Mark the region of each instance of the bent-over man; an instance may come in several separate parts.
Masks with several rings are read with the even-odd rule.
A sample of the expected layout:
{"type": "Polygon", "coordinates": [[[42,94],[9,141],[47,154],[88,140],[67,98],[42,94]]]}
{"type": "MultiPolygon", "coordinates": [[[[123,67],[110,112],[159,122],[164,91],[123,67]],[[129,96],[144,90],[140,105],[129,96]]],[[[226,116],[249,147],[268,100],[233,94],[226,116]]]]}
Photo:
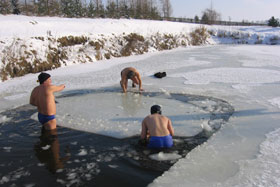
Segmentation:
{"type": "Polygon", "coordinates": [[[120,83],[124,93],[126,93],[128,85],[128,79],[131,79],[132,81],[132,87],[136,87],[136,84],[139,85],[139,91],[143,91],[142,87],[142,83],[141,78],[139,73],[135,68],[131,67],[128,67],[124,69],[121,72],[121,79],[120,83]]]}
{"type": "Polygon", "coordinates": [[[173,141],[172,136],[174,136],[174,130],[170,119],[162,115],[161,114],[161,108],[159,105],[155,105],[151,107],[151,114],[144,118],[143,122],[142,120],[142,125],[141,140],[145,140],[149,139],[148,148],[169,148],[173,146],[173,141]]]}
{"type": "Polygon", "coordinates": [[[66,86],[64,84],[57,86],[52,84],[51,76],[49,74],[45,73],[41,73],[38,77],[38,82],[39,80],[40,85],[34,88],[31,94],[30,99],[30,104],[37,107],[38,111],[38,119],[45,129],[48,130],[56,129],[56,121],[55,117],[56,111],[56,106],[55,101],[54,92],[58,92],[63,90],[66,86]]]}

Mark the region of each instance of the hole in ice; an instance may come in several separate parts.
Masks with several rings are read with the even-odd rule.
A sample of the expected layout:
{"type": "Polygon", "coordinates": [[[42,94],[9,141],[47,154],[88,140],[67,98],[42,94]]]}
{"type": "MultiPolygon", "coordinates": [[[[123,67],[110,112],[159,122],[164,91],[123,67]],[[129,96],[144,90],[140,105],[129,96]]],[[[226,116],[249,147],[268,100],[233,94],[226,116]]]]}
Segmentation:
{"type": "Polygon", "coordinates": [[[13,184],[18,185],[35,183],[41,186],[55,186],[63,184],[65,186],[107,186],[114,180],[114,186],[146,186],[165,171],[169,169],[180,157],[185,157],[193,148],[203,143],[229,119],[234,110],[227,102],[216,98],[184,94],[155,92],[139,94],[129,93],[125,95],[113,90],[80,90],[65,93],[57,98],[58,124],[69,128],[59,126],[57,130],[57,138],[46,141],[41,135],[41,126],[36,118],[30,117],[36,115],[36,109],[27,105],[0,113],[1,116],[5,116],[11,120],[0,123],[0,151],[2,162],[9,164],[9,167],[0,167],[1,179],[2,184],[9,186],[13,184]],[[174,139],[174,147],[167,150],[150,150],[138,144],[142,118],[149,114],[150,106],[154,104],[162,105],[163,113],[172,120],[176,135],[174,139]],[[12,178],[22,170],[21,178],[12,178]],[[54,175],[45,175],[46,170],[56,174],[54,175]],[[7,178],[12,180],[3,180],[7,178]]]}
{"type": "Polygon", "coordinates": [[[132,92],[129,92],[125,94],[112,90],[78,90],[65,93],[64,95],[57,98],[57,116],[58,124],[65,127],[108,136],[116,138],[124,138],[139,135],[141,131],[141,123],[145,116],[150,115],[150,107],[155,104],[161,105],[162,107],[163,114],[171,119],[177,136],[192,136],[199,133],[203,129],[210,132],[213,128],[218,129],[222,123],[228,119],[233,109],[225,101],[209,97],[197,96],[185,94],[158,92],[145,92],[141,94],[132,92]],[[219,118],[223,121],[218,121],[219,118]]]}

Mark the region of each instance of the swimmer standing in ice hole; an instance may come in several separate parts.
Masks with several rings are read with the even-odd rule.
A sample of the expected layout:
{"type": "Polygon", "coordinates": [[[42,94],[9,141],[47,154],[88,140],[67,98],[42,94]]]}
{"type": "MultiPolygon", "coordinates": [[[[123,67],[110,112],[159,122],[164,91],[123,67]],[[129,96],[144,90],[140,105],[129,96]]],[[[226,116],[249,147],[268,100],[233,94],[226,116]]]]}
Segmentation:
{"type": "Polygon", "coordinates": [[[173,145],[173,141],[172,136],[174,136],[174,130],[171,121],[168,117],[161,115],[161,108],[159,105],[155,105],[151,107],[151,114],[144,118],[142,122],[141,141],[145,141],[144,142],[148,140],[148,144],[147,147],[150,148],[171,148],[173,145]]]}
{"type": "Polygon", "coordinates": [[[128,83],[128,79],[131,79],[132,81],[132,87],[136,87],[136,85],[139,85],[139,91],[145,91],[142,88],[142,81],[139,73],[135,68],[131,67],[128,67],[124,69],[121,72],[121,79],[120,84],[122,88],[124,93],[128,92],[127,91],[128,83]]]}
{"type": "Polygon", "coordinates": [[[63,90],[66,86],[64,84],[57,86],[52,84],[51,76],[47,73],[42,73],[38,76],[38,80],[40,84],[40,85],[34,88],[31,94],[30,99],[30,104],[37,107],[38,111],[38,117],[39,121],[43,126],[46,130],[51,130],[56,129],[56,121],[55,117],[56,111],[56,106],[55,101],[54,92],[58,92],[63,90]]]}

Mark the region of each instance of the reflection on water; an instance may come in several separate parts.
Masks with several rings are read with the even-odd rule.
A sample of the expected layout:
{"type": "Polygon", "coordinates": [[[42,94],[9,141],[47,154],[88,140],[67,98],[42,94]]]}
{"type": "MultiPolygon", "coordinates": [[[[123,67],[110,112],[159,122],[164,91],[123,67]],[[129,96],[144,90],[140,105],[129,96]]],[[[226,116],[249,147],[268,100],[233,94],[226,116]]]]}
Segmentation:
{"type": "Polygon", "coordinates": [[[34,148],[36,157],[38,158],[40,162],[44,164],[51,173],[55,173],[58,169],[63,169],[65,161],[69,160],[70,156],[69,154],[66,156],[61,158],[60,156],[59,137],[58,139],[57,129],[51,130],[45,130],[43,126],[42,129],[40,138],[39,142],[35,144],[34,148]]]}
{"type": "Polygon", "coordinates": [[[139,110],[143,108],[142,97],[142,95],[140,94],[123,94],[121,97],[122,104],[123,110],[125,114],[125,115],[132,116],[136,115],[139,110]]]}
{"type": "MultiPolygon", "coordinates": [[[[41,125],[37,121],[30,118],[37,110],[28,105],[0,113],[11,120],[0,123],[0,186],[38,186],[42,187],[53,186],[146,186],[165,171],[169,169],[177,160],[157,161],[150,158],[150,154],[155,154],[161,151],[185,157],[190,150],[206,141],[219,127],[227,121],[233,112],[233,108],[226,102],[218,99],[199,96],[195,96],[179,94],[172,94],[170,98],[181,102],[190,104],[209,112],[210,120],[209,125],[214,124],[219,126],[211,133],[204,131],[200,132],[194,136],[188,137],[174,137],[174,142],[175,146],[171,149],[165,150],[150,150],[138,144],[139,136],[120,139],[113,138],[92,133],[83,132],[60,127],[53,131],[41,131],[41,125]],[[210,108],[207,103],[212,103],[210,108]]],[[[123,98],[122,102],[124,107],[134,108],[139,111],[144,96],[156,97],[158,93],[153,93],[149,95],[144,94],[141,96],[123,98]]],[[[87,94],[94,94],[94,92],[87,92],[87,94]]],[[[72,97],[68,95],[64,97],[72,97]]]]}

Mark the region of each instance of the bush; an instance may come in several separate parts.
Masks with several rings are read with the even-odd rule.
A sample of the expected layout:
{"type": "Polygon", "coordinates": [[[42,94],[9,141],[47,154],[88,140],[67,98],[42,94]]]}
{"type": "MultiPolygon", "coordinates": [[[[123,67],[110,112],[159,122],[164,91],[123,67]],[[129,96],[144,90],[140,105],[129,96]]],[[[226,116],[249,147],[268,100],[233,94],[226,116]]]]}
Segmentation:
{"type": "Polygon", "coordinates": [[[61,47],[72,46],[81,44],[85,44],[89,39],[88,37],[82,36],[65,36],[67,37],[62,37],[57,39],[57,42],[59,42],[61,47]]]}
{"type": "MultiPolygon", "coordinates": [[[[148,51],[148,43],[145,42],[144,37],[135,33],[132,33],[124,37],[124,39],[125,39],[127,43],[126,44],[122,49],[120,53],[121,53],[122,56],[129,56],[133,54],[131,53],[142,54],[148,51]]],[[[123,43],[124,42],[120,42],[121,46],[123,43]]]]}
{"type": "Polygon", "coordinates": [[[201,45],[206,43],[207,39],[209,36],[206,28],[205,27],[201,27],[194,30],[194,31],[190,33],[191,39],[191,44],[194,45],[201,45]]]}

